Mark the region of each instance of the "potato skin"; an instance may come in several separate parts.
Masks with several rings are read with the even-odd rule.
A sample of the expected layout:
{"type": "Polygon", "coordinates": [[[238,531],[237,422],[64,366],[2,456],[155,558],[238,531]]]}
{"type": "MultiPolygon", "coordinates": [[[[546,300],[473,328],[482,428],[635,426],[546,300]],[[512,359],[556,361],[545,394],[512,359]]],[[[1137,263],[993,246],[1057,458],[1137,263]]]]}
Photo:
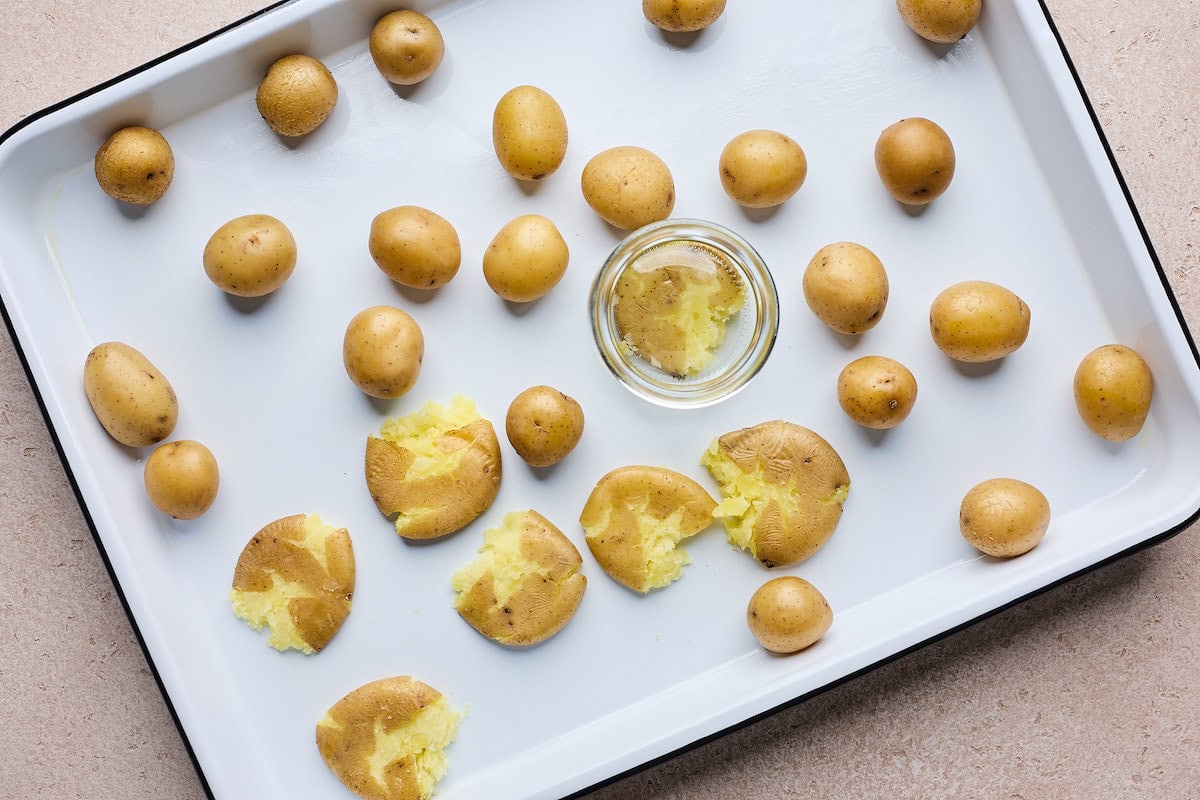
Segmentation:
{"type": "Polygon", "coordinates": [[[144,447],[164,441],[174,429],[178,416],[178,404],[175,392],[163,374],[139,350],[120,342],[109,342],[98,345],[89,352],[84,365],[84,391],[95,414],[107,432],[120,443],[132,447],[144,447]]]}
{"type": "Polygon", "coordinates": [[[511,403],[506,414],[505,427],[510,444],[524,461],[533,467],[548,467],[560,462],[577,446],[583,434],[585,421],[582,408],[575,399],[550,386],[540,385],[522,391],[511,403]]]}
{"type": "Polygon", "coordinates": [[[104,192],[115,199],[137,205],[149,205],[163,196],[172,182],[175,163],[172,150],[164,136],[154,129],[138,126],[131,126],[119,130],[110,135],[97,152],[94,159],[94,171],[98,184],[104,192]]]}
{"type": "Polygon", "coordinates": [[[1041,541],[1050,523],[1050,506],[1045,496],[1033,486],[1020,480],[1008,478],[993,478],[977,484],[963,498],[959,512],[960,531],[965,539],[977,549],[993,557],[1014,557],[1029,551],[1041,541]]]}
{"type": "Polygon", "coordinates": [[[384,15],[374,25],[368,41],[371,58],[382,76],[391,83],[399,85],[414,85],[426,79],[437,69],[444,57],[444,40],[438,26],[426,15],[410,10],[398,10],[384,15]]]}
{"type": "Polygon", "coordinates": [[[673,178],[667,165],[657,156],[644,148],[632,146],[619,146],[598,153],[585,166],[581,179],[581,188],[586,201],[597,214],[608,223],[623,230],[632,230],[669,217],[674,207],[675,193],[673,178]]]}
{"type": "Polygon", "coordinates": [[[914,406],[917,396],[917,383],[911,372],[900,362],[881,356],[866,356],[848,363],[840,373],[837,383],[838,400],[844,412],[857,424],[873,429],[891,429],[906,419],[914,406]]]}
{"type": "Polygon", "coordinates": [[[308,135],[321,125],[331,113],[338,99],[337,83],[328,69],[321,61],[306,55],[294,54],[283,57],[272,64],[256,92],[256,104],[260,114],[270,128],[281,136],[296,137],[308,135]]]}
{"type": "Polygon", "coordinates": [[[355,315],[347,326],[343,342],[343,359],[346,372],[354,384],[368,396],[383,399],[393,399],[403,396],[412,388],[418,378],[424,355],[424,338],[420,327],[412,317],[401,309],[381,305],[367,308],[355,315]]]}
{"type": "Polygon", "coordinates": [[[877,171],[887,191],[900,203],[916,206],[926,205],[942,195],[949,187],[955,173],[956,157],[952,142],[944,130],[934,122],[925,118],[915,117],[901,120],[887,127],[879,136],[875,148],[875,160],[877,171]]]}
{"type": "Polygon", "coordinates": [[[724,148],[719,159],[719,173],[724,191],[739,205],[750,208],[766,208],[780,205],[794,195],[801,187],[807,175],[807,161],[804,151],[796,141],[781,132],[770,130],[752,130],[734,137],[724,148]]]}
{"type": "Polygon", "coordinates": [[[521,303],[530,302],[544,296],[562,279],[569,262],[569,250],[566,242],[552,221],[543,216],[531,214],[518,217],[505,224],[493,239],[483,255],[482,264],[484,277],[490,288],[498,295],[508,301],[521,303]]]}
{"type": "Polygon", "coordinates": [[[982,8],[982,0],[897,0],[897,9],[908,26],[916,33],[929,41],[948,44],[959,40],[972,30],[979,18],[982,8]]]}
{"type": "Polygon", "coordinates": [[[931,305],[930,316],[931,335],[939,348],[953,360],[971,363],[981,363],[995,360],[1011,354],[1025,342],[1029,331],[1031,316],[1028,306],[1015,294],[1004,287],[986,281],[965,281],[949,287],[937,296],[931,305]]]}
{"type": "Polygon", "coordinates": [[[144,468],[144,482],[147,494],[158,511],[178,519],[189,520],[199,517],[211,507],[217,496],[219,487],[219,471],[216,459],[207,447],[195,440],[180,440],[163,444],[156,448],[146,460],[144,468]]]}
{"type": "Polygon", "coordinates": [[[282,221],[267,214],[252,214],[235,218],[224,224],[212,234],[203,252],[203,263],[205,271],[211,281],[228,294],[244,297],[261,297],[277,290],[291,277],[297,261],[297,245],[292,233],[282,221]]]}
{"type": "Polygon", "coordinates": [[[1081,418],[1092,431],[1106,440],[1117,442],[1126,441],[1139,433],[1149,413],[1153,395],[1153,376],[1145,360],[1134,350],[1119,344],[1108,344],[1091,351],[1081,360],[1074,377],[1074,393],[1077,410],[1081,418]]]}
{"type": "Polygon", "coordinates": [[[795,576],[782,576],[765,582],[752,596],[747,607],[747,623],[752,633],[763,648],[775,653],[788,654],[803,650],[818,641],[831,626],[833,619],[833,612],[826,599],[812,583],[795,576]]]}
{"type": "Polygon", "coordinates": [[[389,278],[406,287],[420,289],[437,289],[449,283],[457,273],[461,263],[461,244],[456,230],[446,219],[427,209],[416,206],[400,206],[380,213],[373,219],[369,239],[369,250],[376,263],[389,278]]]}
{"type": "Polygon", "coordinates": [[[670,32],[694,32],[712,25],[725,10],[726,0],[642,0],[642,6],[644,15],[647,21],[661,29],[670,32]]]}
{"type": "Polygon", "coordinates": [[[844,334],[860,334],[874,327],[880,320],[886,308],[889,294],[889,282],[883,264],[874,253],[862,245],[850,242],[838,242],[823,247],[811,259],[803,277],[803,290],[807,303],[815,315],[831,329],[844,334]]]}
{"type": "Polygon", "coordinates": [[[493,113],[493,144],[498,160],[508,173],[519,180],[538,181],[554,173],[564,161],[568,143],[568,131],[566,118],[560,106],[552,96],[538,87],[524,85],[510,89],[498,102],[493,113]]]}

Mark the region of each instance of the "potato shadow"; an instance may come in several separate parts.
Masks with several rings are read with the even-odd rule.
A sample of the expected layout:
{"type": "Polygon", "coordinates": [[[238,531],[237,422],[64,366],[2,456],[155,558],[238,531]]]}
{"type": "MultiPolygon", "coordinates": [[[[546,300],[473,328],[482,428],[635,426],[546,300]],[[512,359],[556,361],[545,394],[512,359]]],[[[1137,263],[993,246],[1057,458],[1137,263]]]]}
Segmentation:
{"type": "Polygon", "coordinates": [[[278,289],[265,295],[254,297],[244,297],[223,292],[226,303],[234,310],[241,314],[249,315],[254,313],[271,301],[271,300],[280,290],[278,289]]]}
{"type": "Polygon", "coordinates": [[[976,379],[986,377],[996,373],[1002,368],[1006,358],[999,358],[991,361],[983,362],[966,362],[950,359],[953,366],[961,375],[969,379],[976,379]]]}

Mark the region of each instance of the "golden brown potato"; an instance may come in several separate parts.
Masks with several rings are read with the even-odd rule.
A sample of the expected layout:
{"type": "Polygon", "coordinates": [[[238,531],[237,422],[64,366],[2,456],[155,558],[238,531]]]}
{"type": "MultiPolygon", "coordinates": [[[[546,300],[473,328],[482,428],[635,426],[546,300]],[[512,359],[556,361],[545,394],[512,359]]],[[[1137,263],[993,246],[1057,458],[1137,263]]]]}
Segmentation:
{"type": "Polygon", "coordinates": [[[549,386],[539,385],[522,391],[511,403],[506,414],[505,428],[509,442],[524,461],[533,467],[548,467],[560,462],[578,445],[584,430],[584,415],[581,407],[575,399],[549,386]]]}
{"type": "Polygon", "coordinates": [[[724,148],[719,159],[719,174],[725,192],[740,205],[749,208],[764,208],[778,206],[794,195],[801,187],[807,175],[807,163],[805,153],[798,143],[783,133],[771,130],[753,130],[734,137],[724,148]]]}
{"type": "Polygon", "coordinates": [[[484,636],[509,646],[527,646],[542,642],[562,630],[575,614],[586,588],[586,577],[579,572],[583,562],[578,550],[556,526],[535,510],[506,513],[500,527],[487,530],[477,558],[452,575],[451,584],[456,593],[454,607],[463,618],[484,636]]]}
{"type": "Polygon", "coordinates": [[[444,56],[444,40],[438,27],[428,16],[412,10],[400,10],[386,14],[375,23],[369,38],[369,50],[376,67],[384,78],[391,83],[399,85],[412,85],[427,79],[440,64],[444,56]]]}
{"type": "Polygon", "coordinates": [[[721,487],[724,498],[712,513],[724,523],[729,541],[733,546],[747,550],[767,567],[791,565],[811,556],[830,538],[839,521],[850,486],[850,478],[842,459],[830,444],[815,432],[790,422],[776,420],[728,433],[713,442],[700,460],[721,487]]]}
{"type": "Polygon", "coordinates": [[[455,229],[447,220],[433,212],[417,206],[400,206],[380,213],[373,220],[370,231],[369,250],[375,262],[388,277],[403,286],[419,289],[435,289],[445,285],[456,276],[461,263],[461,244],[455,229]]]}
{"type": "Polygon", "coordinates": [[[952,43],[959,40],[972,30],[979,18],[982,8],[982,0],[897,0],[897,8],[907,25],[916,33],[927,40],[940,43],[952,43]]]}
{"type": "Polygon", "coordinates": [[[660,158],[644,148],[629,146],[621,146],[606,150],[593,157],[584,168],[581,179],[582,192],[590,207],[604,220],[615,227],[630,231],[669,217],[674,207],[675,193],[673,178],[668,167],[660,158]]]}
{"type": "Polygon", "coordinates": [[[670,32],[694,32],[710,26],[719,18],[725,9],[726,0],[642,0],[643,13],[648,22],[663,30],[670,32]]]}
{"type": "Polygon", "coordinates": [[[281,136],[298,137],[307,135],[320,126],[332,112],[338,98],[338,85],[328,69],[321,61],[307,55],[293,54],[281,58],[272,64],[257,90],[256,103],[259,112],[269,127],[281,136]]]}
{"type": "Polygon", "coordinates": [[[844,412],[859,425],[874,429],[891,429],[908,417],[917,399],[917,384],[913,375],[903,364],[884,356],[866,356],[848,363],[840,373],[837,384],[838,401],[844,412]]]}
{"type": "Polygon", "coordinates": [[[230,220],[215,231],[208,241],[203,253],[203,264],[206,273],[212,282],[228,294],[244,297],[260,297],[279,289],[293,273],[297,260],[297,246],[292,233],[282,221],[267,214],[252,214],[230,220]]]}
{"type": "Polygon", "coordinates": [[[515,178],[530,181],[540,180],[555,172],[564,160],[568,142],[567,122],[560,106],[550,94],[537,87],[525,85],[509,90],[498,102],[493,113],[493,143],[498,160],[507,172],[515,178]]]}
{"type": "Polygon", "coordinates": [[[462,716],[439,691],[406,675],[373,681],[352,691],[332,706],[316,725],[316,744],[325,763],[345,786],[364,800],[428,800],[449,767],[445,750],[454,739],[462,716]]]}
{"type": "Polygon", "coordinates": [[[944,353],[954,360],[971,363],[979,363],[996,360],[1012,353],[1024,343],[1028,335],[1031,318],[1030,309],[1019,297],[1004,287],[984,281],[965,281],[949,287],[937,296],[931,305],[930,316],[930,327],[933,340],[944,353]]]}
{"type": "Polygon", "coordinates": [[[523,303],[533,301],[547,294],[563,277],[569,262],[568,246],[555,225],[546,217],[531,214],[520,216],[505,224],[493,239],[483,255],[482,264],[484,277],[490,288],[506,301],[523,303]]]}
{"type": "Polygon", "coordinates": [[[1128,440],[1140,432],[1149,413],[1153,394],[1153,379],[1149,367],[1143,358],[1133,349],[1117,344],[1110,344],[1098,348],[1086,355],[1077,368],[1074,379],[1074,394],[1077,409],[1081,418],[1093,432],[1107,440],[1117,442],[1128,440]]]}
{"type": "Polygon", "coordinates": [[[391,399],[403,396],[414,386],[419,375],[424,353],[424,338],[420,327],[410,315],[400,309],[387,306],[374,306],[357,313],[347,326],[343,342],[343,359],[346,372],[357,387],[370,396],[382,399],[391,399]]]}
{"type": "Polygon", "coordinates": [[[887,127],[879,136],[875,148],[875,160],[878,173],[885,187],[892,197],[903,204],[918,206],[928,204],[943,194],[949,186],[954,175],[956,162],[952,141],[942,128],[928,119],[916,117],[901,120],[887,127]]]}
{"type": "Polygon", "coordinates": [[[406,416],[387,420],[382,427],[380,435],[368,437],[365,458],[365,475],[368,489],[380,512],[386,516],[395,515],[395,527],[398,534],[407,539],[429,539],[447,535],[464,527],[489,508],[498,493],[502,475],[500,447],[492,424],[478,414],[473,400],[457,394],[447,406],[429,400],[421,409],[406,416]]]}
{"type": "Polygon", "coordinates": [[[147,459],[144,468],[144,484],[151,502],[163,513],[178,519],[191,520],[203,515],[212,505],[217,495],[219,486],[219,471],[217,461],[209,449],[199,442],[192,440],[181,440],[159,445],[147,459]]]}
{"type": "Polygon", "coordinates": [[[133,126],[120,129],[109,136],[95,155],[94,170],[98,184],[105,193],[118,200],[138,205],[148,205],[162,198],[172,182],[175,164],[172,149],[163,135],[152,128],[133,126]]]}
{"type": "Polygon", "coordinates": [[[832,610],[825,598],[810,582],[796,576],[782,576],[766,582],[753,594],[747,608],[747,623],[752,633],[764,649],[781,654],[795,653],[810,646],[820,639],[831,626],[833,619],[832,610]]]}
{"type": "Polygon", "coordinates": [[[1029,551],[1041,541],[1049,525],[1051,513],[1049,504],[1043,493],[1033,486],[1020,480],[1005,478],[996,478],[981,482],[972,488],[962,500],[959,517],[961,533],[966,540],[983,553],[996,557],[1014,557],[1029,551]]]}
{"type": "Polygon", "coordinates": [[[331,641],[350,612],[355,582],[355,560],[347,529],[328,526],[319,516],[298,514],[279,519],[266,525],[249,540],[238,559],[229,596],[235,614],[257,631],[265,625],[270,629],[268,644],[281,651],[291,648],[310,654],[319,652],[331,641]]]}
{"type": "Polygon", "coordinates": [[[682,576],[684,566],[691,560],[679,543],[711,526],[716,503],[703,487],[688,477],[664,468],[645,466],[629,466],[616,469],[603,476],[591,492],[580,517],[589,550],[610,577],[636,592],[645,593],[668,585],[682,576]]]}
{"type": "Polygon", "coordinates": [[[84,387],[87,398],[97,418],[108,433],[121,444],[133,447],[144,447],[163,441],[173,432],[178,416],[178,403],[174,389],[161,372],[139,350],[120,342],[111,342],[98,345],[89,352],[84,364],[84,387]]]}
{"type": "Polygon", "coordinates": [[[803,290],[807,303],[815,315],[830,328],[844,334],[861,334],[878,324],[886,308],[890,288],[887,274],[882,263],[874,253],[864,246],[849,242],[839,242],[822,247],[810,260],[803,277],[803,290]]]}

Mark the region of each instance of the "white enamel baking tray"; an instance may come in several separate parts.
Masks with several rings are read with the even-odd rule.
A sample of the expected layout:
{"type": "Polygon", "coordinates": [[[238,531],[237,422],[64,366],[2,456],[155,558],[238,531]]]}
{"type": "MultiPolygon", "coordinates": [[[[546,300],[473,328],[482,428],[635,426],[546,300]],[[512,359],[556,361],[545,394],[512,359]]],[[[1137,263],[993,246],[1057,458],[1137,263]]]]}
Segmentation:
{"type": "Polygon", "coordinates": [[[1043,7],[1031,0],[988,3],[977,30],[953,48],[927,46],[901,24],[890,0],[738,0],[713,28],[695,37],[665,36],[645,23],[635,2],[578,4],[544,0],[417,2],[443,29],[449,53],[435,76],[416,88],[394,91],[374,70],[364,40],[389,2],[298,0],[266,12],[23,123],[0,142],[0,287],[6,316],[86,514],[213,797],[348,797],[316,754],[313,723],[345,692],[380,676],[413,674],[468,709],[439,798],[551,798],[571,795],[819,690],[1078,573],[1178,531],[1200,510],[1200,376],[1195,349],[1043,7]],[[586,302],[593,275],[620,237],[585,207],[577,180],[590,155],[615,144],[642,144],[665,158],[677,180],[676,216],[711,219],[743,234],[771,265],[783,307],[776,347],[762,372],[739,395],[705,410],[665,410],[634,397],[608,373],[592,343],[586,302]],[[854,481],[839,529],[823,551],[787,572],[813,580],[835,608],[835,624],[820,644],[792,658],[760,651],[744,624],[746,599],[771,574],[727,544],[718,525],[696,538],[683,580],[643,598],[607,579],[586,551],[576,517],[596,478],[619,464],[664,464],[712,485],[697,460],[714,435],[779,416],[818,430],[841,452],[854,481]],[[404,544],[375,510],[360,475],[364,440],[385,418],[464,391],[496,422],[519,390],[544,381],[580,398],[589,420],[581,447],[554,470],[531,471],[504,444],[505,479],[493,509],[468,529],[426,547],[404,544]],[[359,564],[354,610],[332,644],[316,657],[277,653],[232,615],[225,597],[241,546],[266,521],[304,511],[350,528],[359,564]],[[453,613],[448,578],[506,511],[529,506],[555,520],[583,551],[589,587],[576,619],[552,641],[525,651],[502,649],[479,636],[453,613]],[[117,339],[141,348],[168,376],[182,399],[177,437],[204,440],[222,463],[222,494],[207,516],[186,524],[157,515],[141,489],[141,452],[116,447],[93,418],[80,386],[83,357],[96,342],[117,339]],[[927,331],[928,304],[944,286],[973,277],[1008,285],[1032,307],[1032,331],[1022,350],[987,369],[956,366],[936,351],[927,331]],[[854,342],[831,334],[806,310],[799,287],[804,265],[821,245],[848,238],[872,247],[890,271],[892,299],[880,325],[854,342]],[[397,290],[372,263],[365,246],[370,219],[383,208],[409,203],[431,207],[458,227],[465,252],[460,276],[433,297],[397,290]],[[295,231],[301,259],[289,284],[261,303],[232,302],[206,280],[199,259],[205,240],[225,220],[254,211],[277,215],[295,231]],[[341,332],[352,314],[374,303],[397,304],[416,316],[428,339],[424,369],[412,394],[391,403],[370,402],[347,381],[340,359],[341,332]],[[1070,379],[1083,353],[1113,340],[1143,352],[1157,378],[1153,412],[1139,437],[1118,446],[1094,437],[1074,413],[1070,379]],[[570,150],[561,170],[534,189],[509,180],[491,153],[490,114],[501,93],[522,82],[542,86],[559,100],[570,123],[570,150]],[[1055,511],[1048,537],[1030,554],[1006,563],[978,556],[957,534],[957,503],[974,482],[1003,474],[1041,486],[1055,511]],[[481,253],[502,223],[521,213],[545,213],[565,232],[573,257],[566,278],[548,297],[526,308],[509,307],[487,289],[479,268],[481,253]],[[912,114],[935,118],[955,140],[959,169],[948,194],[917,215],[890,201],[873,171],[872,143],[885,125],[912,114]],[[721,193],[716,157],[731,136],[757,126],[785,130],[806,148],[811,172],[800,193],[775,213],[744,213],[721,193]],[[340,100],[328,123],[298,145],[281,142],[257,117],[252,92],[271,60],[297,50],[323,58],[340,83],[340,100]],[[162,201],[141,212],[114,203],[95,187],[90,160],[108,131],[133,122],[163,129],[177,154],[176,181],[162,201]],[[886,435],[859,430],[837,408],[834,377],[848,360],[876,352],[906,362],[921,384],[914,415],[886,435]]]}

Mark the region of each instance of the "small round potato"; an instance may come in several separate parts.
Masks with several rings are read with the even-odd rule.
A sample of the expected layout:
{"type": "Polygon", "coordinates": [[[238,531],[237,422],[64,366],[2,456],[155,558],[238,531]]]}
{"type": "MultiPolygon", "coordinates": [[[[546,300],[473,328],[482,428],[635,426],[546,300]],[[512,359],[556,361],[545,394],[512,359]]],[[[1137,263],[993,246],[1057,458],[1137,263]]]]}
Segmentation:
{"type": "Polygon", "coordinates": [[[917,395],[917,384],[913,375],[903,364],[884,356],[865,356],[849,363],[840,373],[837,384],[838,402],[847,415],[857,424],[874,429],[891,429],[908,417],[915,403],[917,395]]]}
{"type": "Polygon", "coordinates": [[[508,409],[505,422],[507,436],[514,449],[525,462],[534,467],[547,467],[562,461],[578,444],[584,431],[584,415],[580,404],[573,398],[549,386],[541,385],[524,390],[513,400],[508,409]]]}
{"type": "Polygon", "coordinates": [[[337,83],[326,66],[318,60],[306,55],[287,55],[273,63],[258,88],[256,98],[258,111],[272,130],[284,137],[299,137],[307,135],[320,126],[330,115],[338,99],[337,83]]]}
{"type": "Polygon", "coordinates": [[[930,318],[931,334],[938,347],[949,357],[960,362],[977,363],[992,361],[1008,355],[1018,349],[1025,341],[1029,331],[1031,316],[1029,308],[1016,294],[1001,286],[983,281],[966,281],[951,286],[938,295],[931,305],[930,318]]]}
{"type": "Polygon", "coordinates": [[[415,206],[400,206],[380,213],[374,219],[370,229],[369,250],[376,263],[389,278],[406,287],[420,289],[437,289],[449,283],[457,273],[461,263],[461,244],[456,230],[446,219],[427,209],[415,206]]]}
{"type": "Polygon", "coordinates": [[[810,582],[795,576],[782,576],[765,582],[752,596],[747,608],[747,623],[752,633],[764,649],[781,654],[795,653],[816,643],[832,625],[833,613],[826,599],[810,582]]]}
{"type": "Polygon", "coordinates": [[[368,396],[383,399],[393,399],[404,395],[413,387],[419,375],[424,353],[424,338],[420,327],[412,317],[401,309],[387,306],[374,306],[357,313],[347,326],[343,343],[343,358],[346,371],[353,383],[368,396]]]}
{"type": "Polygon", "coordinates": [[[438,27],[428,16],[412,10],[400,10],[386,14],[375,23],[369,38],[369,49],[375,65],[384,78],[391,83],[399,85],[411,85],[421,82],[431,75],[441,63],[444,55],[444,40],[438,27]]]}
{"type": "Polygon", "coordinates": [[[94,170],[98,184],[105,193],[118,200],[137,205],[149,205],[162,197],[172,182],[174,170],[173,152],[168,142],[158,131],[146,127],[134,126],[120,129],[107,138],[95,155],[94,170]]]}
{"type": "Polygon", "coordinates": [[[701,30],[713,24],[725,10],[726,0],[642,0],[643,13],[647,21],[661,29],[670,32],[693,32],[701,30]]]}
{"type": "Polygon", "coordinates": [[[720,178],[725,192],[740,205],[749,208],[766,208],[780,205],[791,197],[800,189],[807,175],[807,163],[805,154],[799,144],[785,134],[770,130],[753,130],[734,137],[724,148],[719,159],[720,178]]]}
{"type": "Polygon", "coordinates": [[[483,254],[482,264],[485,280],[496,294],[508,301],[521,303],[530,302],[544,296],[558,283],[564,274],[569,262],[569,248],[557,228],[549,219],[539,215],[523,215],[512,220],[502,227],[483,254]]]}
{"type": "Polygon", "coordinates": [[[1153,392],[1153,377],[1145,360],[1133,349],[1117,344],[1110,344],[1098,348],[1086,355],[1077,368],[1074,379],[1074,394],[1077,409],[1081,418],[1092,431],[1106,440],[1117,442],[1128,440],[1140,432],[1149,413],[1153,392]]]}
{"type": "Polygon", "coordinates": [[[144,468],[144,481],[147,494],[155,507],[163,513],[178,519],[191,520],[203,515],[212,505],[217,495],[219,486],[219,473],[217,461],[208,448],[195,440],[180,440],[161,445],[147,458],[144,468]]]}
{"type": "Polygon", "coordinates": [[[98,345],[89,352],[84,364],[84,388],[88,401],[101,424],[116,441],[131,447],[143,447],[159,443],[171,435],[178,418],[178,402],[174,389],[161,372],[139,350],[120,342],[109,342],[98,345]]]}
{"type": "Polygon", "coordinates": [[[929,203],[944,193],[950,184],[955,172],[955,152],[950,138],[942,128],[928,119],[916,117],[901,120],[886,128],[879,136],[875,148],[875,161],[878,173],[885,187],[895,200],[907,205],[921,206],[929,203]]]}
{"type": "Polygon", "coordinates": [[[953,43],[964,37],[975,25],[981,13],[982,7],[982,0],[897,0],[897,8],[907,25],[920,36],[930,41],[941,43],[953,43]]]}
{"type": "Polygon", "coordinates": [[[206,273],[212,282],[228,294],[243,297],[262,297],[280,288],[293,273],[297,259],[297,247],[293,235],[284,223],[275,217],[264,214],[252,214],[233,219],[221,226],[209,239],[203,253],[203,264],[206,273]]]}
{"type": "Polygon", "coordinates": [[[860,334],[874,327],[880,320],[886,308],[889,294],[889,282],[883,264],[873,252],[861,245],[849,242],[839,242],[822,247],[812,258],[803,276],[803,290],[807,303],[815,315],[831,329],[844,334],[860,334]]]}
{"type": "Polygon", "coordinates": [[[525,85],[509,90],[498,102],[493,113],[493,143],[498,160],[506,171],[516,179],[531,181],[540,180],[555,172],[564,160],[568,142],[567,122],[561,108],[551,95],[537,87],[525,85]]]}
{"type": "Polygon", "coordinates": [[[633,146],[620,146],[603,151],[592,158],[585,167],[581,179],[581,186],[585,199],[594,211],[609,224],[624,230],[634,230],[650,223],[666,219],[674,208],[675,190],[672,176],[666,164],[657,156],[645,149],[633,146]]]}
{"type": "Polygon", "coordinates": [[[1007,478],[995,478],[978,483],[965,496],[961,503],[959,519],[961,533],[970,544],[985,554],[997,557],[1014,557],[1029,551],[1041,541],[1050,523],[1050,508],[1045,495],[1032,485],[1019,480],[1007,478]]]}

